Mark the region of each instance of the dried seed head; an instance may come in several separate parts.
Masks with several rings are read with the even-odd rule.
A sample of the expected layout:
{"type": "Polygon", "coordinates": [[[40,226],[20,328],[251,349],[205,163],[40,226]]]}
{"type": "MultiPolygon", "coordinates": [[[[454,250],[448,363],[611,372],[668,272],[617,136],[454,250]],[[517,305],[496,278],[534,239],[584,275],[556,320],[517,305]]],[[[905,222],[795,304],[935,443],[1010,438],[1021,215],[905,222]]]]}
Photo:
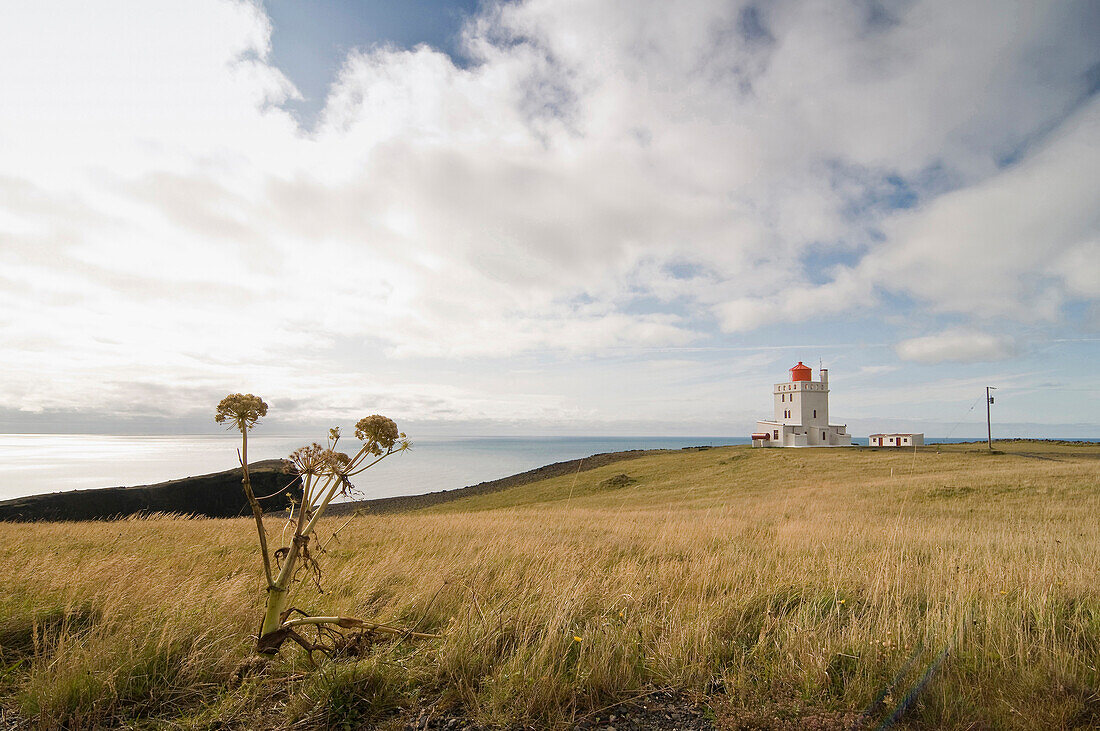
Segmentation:
{"type": "Polygon", "coordinates": [[[327,471],[334,474],[340,475],[344,474],[351,461],[349,456],[345,453],[336,451],[332,449],[326,449],[322,455],[322,459],[327,471]]]}
{"type": "Polygon", "coordinates": [[[216,410],[215,421],[220,424],[228,421],[242,432],[249,430],[263,417],[267,414],[268,406],[261,398],[252,394],[243,394],[238,393],[228,395],[219,402],[216,410]]]}
{"type": "Polygon", "coordinates": [[[350,457],[346,454],[323,446],[316,443],[297,449],[284,461],[287,471],[293,472],[299,475],[311,475],[328,474],[343,475],[350,463],[350,457]]]}
{"type": "Polygon", "coordinates": [[[356,424],[355,434],[358,439],[367,443],[371,447],[370,451],[375,454],[380,454],[382,450],[390,450],[398,440],[404,437],[393,420],[380,415],[372,415],[361,419],[356,424]]]}
{"type": "Polygon", "coordinates": [[[284,462],[289,468],[288,470],[302,476],[319,474],[322,468],[321,454],[326,450],[316,442],[310,445],[298,448],[292,452],[284,462]]]}

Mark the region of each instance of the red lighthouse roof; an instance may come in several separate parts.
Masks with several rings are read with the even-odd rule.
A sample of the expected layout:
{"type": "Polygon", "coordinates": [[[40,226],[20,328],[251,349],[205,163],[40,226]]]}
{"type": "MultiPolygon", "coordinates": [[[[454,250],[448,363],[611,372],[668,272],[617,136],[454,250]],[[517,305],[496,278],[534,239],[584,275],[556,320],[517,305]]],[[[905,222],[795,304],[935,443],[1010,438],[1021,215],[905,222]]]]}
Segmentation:
{"type": "Polygon", "coordinates": [[[790,369],[792,382],[803,381],[812,381],[812,370],[799,361],[798,364],[790,369]]]}

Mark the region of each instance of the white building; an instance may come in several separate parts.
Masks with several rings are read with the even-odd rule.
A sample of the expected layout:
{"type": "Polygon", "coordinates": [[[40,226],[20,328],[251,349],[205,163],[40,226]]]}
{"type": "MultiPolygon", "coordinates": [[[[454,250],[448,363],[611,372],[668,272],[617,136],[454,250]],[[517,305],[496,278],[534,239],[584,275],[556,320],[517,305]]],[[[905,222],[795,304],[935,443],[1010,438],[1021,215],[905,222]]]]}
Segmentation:
{"type": "Polygon", "coordinates": [[[773,391],[774,399],[774,420],[757,422],[756,430],[752,435],[752,446],[760,447],[851,446],[851,436],[847,434],[845,425],[830,425],[828,406],[828,372],[825,368],[820,370],[820,381],[812,382],[812,370],[800,362],[790,369],[791,382],[775,384],[773,391]]]}
{"type": "Polygon", "coordinates": [[[869,446],[876,447],[891,447],[924,446],[924,433],[892,433],[890,434],[871,434],[869,437],[869,446]]]}

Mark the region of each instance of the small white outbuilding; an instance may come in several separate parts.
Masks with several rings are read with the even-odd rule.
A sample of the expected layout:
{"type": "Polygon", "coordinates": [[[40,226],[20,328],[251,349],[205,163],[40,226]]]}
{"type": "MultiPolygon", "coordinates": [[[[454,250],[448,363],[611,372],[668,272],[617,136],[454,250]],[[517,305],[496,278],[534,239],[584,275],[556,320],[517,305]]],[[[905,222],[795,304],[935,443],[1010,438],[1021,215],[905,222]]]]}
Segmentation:
{"type": "Polygon", "coordinates": [[[846,431],[846,425],[830,425],[828,405],[828,370],[820,369],[820,381],[812,381],[812,370],[801,362],[790,369],[791,378],[789,382],[775,384],[773,390],[775,419],[758,421],[756,430],[752,435],[752,446],[759,447],[851,446],[851,437],[846,431]]]}
{"type": "Polygon", "coordinates": [[[869,437],[869,446],[876,447],[893,447],[924,446],[924,433],[891,433],[889,434],[871,434],[869,437]]]}

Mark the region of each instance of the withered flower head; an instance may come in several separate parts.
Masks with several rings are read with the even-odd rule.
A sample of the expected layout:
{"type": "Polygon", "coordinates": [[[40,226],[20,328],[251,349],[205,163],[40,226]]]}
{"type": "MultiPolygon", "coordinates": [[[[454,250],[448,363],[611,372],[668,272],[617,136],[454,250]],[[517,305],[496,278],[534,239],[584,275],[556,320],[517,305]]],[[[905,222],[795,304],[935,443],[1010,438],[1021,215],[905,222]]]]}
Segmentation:
{"type": "Polygon", "coordinates": [[[326,449],[322,455],[327,471],[339,475],[344,474],[351,461],[349,456],[345,453],[336,451],[332,449],[326,449]]]}
{"type": "Polygon", "coordinates": [[[320,456],[324,449],[321,445],[315,442],[313,444],[299,448],[293,451],[285,461],[289,465],[290,470],[300,475],[315,475],[320,471],[321,465],[321,460],[320,456]]]}
{"type": "Polygon", "coordinates": [[[360,440],[371,446],[371,451],[375,454],[380,454],[382,450],[390,450],[404,435],[398,429],[395,421],[380,415],[373,415],[360,419],[356,425],[355,435],[360,440]]]}
{"type": "Polygon", "coordinates": [[[267,413],[268,405],[259,397],[252,394],[244,394],[236,393],[227,396],[221,400],[216,409],[215,421],[220,424],[228,421],[243,432],[251,429],[267,413]]]}
{"type": "Polygon", "coordinates": [[[343,474],[350,462],[350,457],[346,454],[327,448],[315,442],[310,445],[295,450],[284,462],[288,466],[288,470],[302,476],[308,475],[331,474],[343,474]]]}

